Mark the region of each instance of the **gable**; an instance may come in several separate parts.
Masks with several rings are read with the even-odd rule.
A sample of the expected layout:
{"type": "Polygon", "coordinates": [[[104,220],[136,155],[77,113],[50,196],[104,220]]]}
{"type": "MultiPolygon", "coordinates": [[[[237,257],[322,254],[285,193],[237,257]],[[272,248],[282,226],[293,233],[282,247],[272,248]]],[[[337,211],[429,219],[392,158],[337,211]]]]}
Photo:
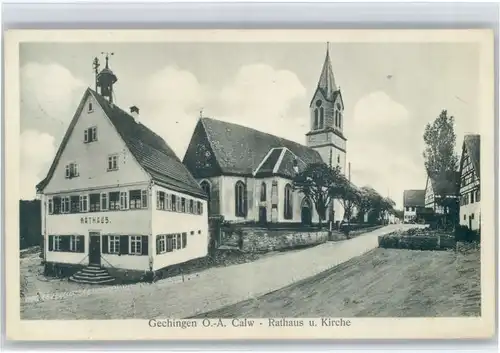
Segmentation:
{"type": "Polygon", "coordinates": [[[432,182],[430,182],[430,178],[428,177],[427,177],[425,193],[425,204],[431,203],[434,202],[434,194],[432,186],[432,182]]]}
{"type": "Polygon", "coordinates": [[[310,102],[310,106],[311,108],[315,106],[315,104],[316,100],[320,99],[325,101],[329,101],[329,100],[324,94],[323,90],[319,87],[317,87],[313,96],[313,97],[310,102]]]}
{"type": "Polygon", "coordinates": [[[84,95],[75,115],[68,129],[54,160],[46,180],[41,183],[44,193],[54,193],[67,190],[74,190],[111,185],[147,182],[149,177],[137,162],[130,154],[126,145],[93,96],[87,91],[84,95]],[[85,130],[95,126],[97,134],[97,140],[85,144],[84,137],[85,130]],[[77,163],[79,176],[71,178],[66,178],[66,166],[70,163],[77,163]],[[116,155],[118,159],[118,171],[108,171],[108,155],[116,155]],[[89,112],[89,104],[92,104],[92,110],[89,112]]]}
{"type": "Polygon", "coordinates": [[[221,174],[221,170],[207,136],[201,120],[199,120],[196,126],[185,154],[183,159],[183,163],[188,169],[194,177],[200,179],[215,176],[221,174]]]}
{"type": "Polygon", "coordinates": [[[462,173],[463,163],[466,156],[468,156],[470,160],[472,168],[474,168],[477,177],[480,178],[480,135],[465,135],[462,150],[462,155],[460,163],[460,174],[462,173]]]}

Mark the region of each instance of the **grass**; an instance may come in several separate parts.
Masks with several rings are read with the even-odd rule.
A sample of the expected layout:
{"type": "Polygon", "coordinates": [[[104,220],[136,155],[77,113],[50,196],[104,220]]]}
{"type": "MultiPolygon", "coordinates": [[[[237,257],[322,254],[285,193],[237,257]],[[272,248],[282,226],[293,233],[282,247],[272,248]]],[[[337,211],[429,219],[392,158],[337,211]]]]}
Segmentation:
{"type": "Polygon", "coordinates": [[[198,316],[201,317],[318,317],[329,316],[336,317],[437,317],[480,316],[480,250],[468,250],[464,253],[451,251],[442,252],[387,249],[375,249],[364,255],[350,260],[331,270],[255,299],[249,300],[198,316]]]}

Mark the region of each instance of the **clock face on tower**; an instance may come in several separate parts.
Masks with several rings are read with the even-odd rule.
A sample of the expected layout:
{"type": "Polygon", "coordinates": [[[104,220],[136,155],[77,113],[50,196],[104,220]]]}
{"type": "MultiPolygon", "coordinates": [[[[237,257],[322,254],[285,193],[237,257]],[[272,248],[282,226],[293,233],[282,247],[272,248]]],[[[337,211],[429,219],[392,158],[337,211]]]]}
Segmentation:
{"type": "Polygon", "coordinates": [[[317,100],[316,102],[316,106],[319,107],[321,106],[322,102],[321,100],[317,100]]]}

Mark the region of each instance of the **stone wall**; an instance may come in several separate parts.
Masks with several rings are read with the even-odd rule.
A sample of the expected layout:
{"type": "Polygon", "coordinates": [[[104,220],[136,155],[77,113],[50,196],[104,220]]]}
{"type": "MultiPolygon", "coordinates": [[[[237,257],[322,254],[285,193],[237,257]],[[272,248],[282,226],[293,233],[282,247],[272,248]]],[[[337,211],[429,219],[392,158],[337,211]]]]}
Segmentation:
{"type": "Polygon", "coordinates": [[[243,228],[241,229],[225,230],[223,238],[225,240],[223,245],[237,247],[244,252],[260,252],[277,251],[281,250],[315,245],[323,243],[329,240],[328,231],[324,230],[319,231],[305,230],[273,230],[261,228],[243,228]]]}

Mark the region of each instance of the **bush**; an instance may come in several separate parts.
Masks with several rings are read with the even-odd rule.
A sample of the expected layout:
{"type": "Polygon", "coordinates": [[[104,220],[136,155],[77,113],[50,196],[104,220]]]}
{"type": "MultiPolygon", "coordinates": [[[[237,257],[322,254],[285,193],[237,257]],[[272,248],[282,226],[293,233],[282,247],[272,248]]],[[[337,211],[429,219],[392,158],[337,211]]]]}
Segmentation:
{"type": "Polygon", "coordinates": [[[460,242],[479,242],[480,240],[480,233],[481,232],[472,230],[466,226],[462,225],[460,225],[455,228],[454,237],[455,235],[455,241],[460,242]]]}

